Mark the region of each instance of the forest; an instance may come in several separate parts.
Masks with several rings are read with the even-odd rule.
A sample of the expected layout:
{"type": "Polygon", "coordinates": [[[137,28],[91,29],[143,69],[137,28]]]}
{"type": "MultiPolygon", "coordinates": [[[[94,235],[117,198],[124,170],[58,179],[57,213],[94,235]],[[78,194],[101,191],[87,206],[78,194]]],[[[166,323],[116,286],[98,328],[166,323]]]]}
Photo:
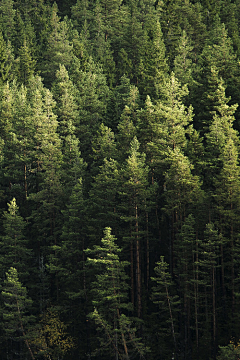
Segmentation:
{"type": "Polygon", "coordinates": [[[240,0],[0,0],[0,359],[6,360],[236,360],[240,357],[240,106],[240,0]]]}

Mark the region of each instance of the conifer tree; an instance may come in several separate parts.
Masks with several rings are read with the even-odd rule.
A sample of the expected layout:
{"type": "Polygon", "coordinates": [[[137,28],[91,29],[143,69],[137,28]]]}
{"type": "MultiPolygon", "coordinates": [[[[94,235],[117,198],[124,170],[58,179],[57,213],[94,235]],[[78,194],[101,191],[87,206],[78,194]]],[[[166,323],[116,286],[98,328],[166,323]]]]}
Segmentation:
{"type": "Polygon", "coordinates": [[[77,90],[70,79],[67,71],[63,64],[60,67],[56,74],[56,80],[53,85],[52,90],[53,95],[56,101],[56,112],[58,116],[58,124],[57,131],[61,140],[61,147],[63,156],[62,167],[62,178],[64,189],[65,187],[64,194],[67,202],[73,188],[77,183],[78,179],[83,176],[83,172],[85,166],[81,157],[79,140],[76,135],[77,131],[76,124],[78,121],[79,114],[77,100],[77,90]]]}
{"type": "Polygon", "coordinates": [[[129,8],[126,14],[126,20],[125,30],[123,34],[122,47],[119,51],[120,59],[122,65],[124,70],[119,70],[120,76],[126,75],[131,81],[135,85],[137,85],[139,80],[140,74],[140,67],[143,54],[144,50],[143,44],[148,40],[141,24],[142,19],[139,19],[139,13],[138,2],[134,0],[129,3],[129,8]]]}
{"type": "Polygon", "coordinates": [[[14,42],[15,32],[15,24],[16,10],[14,7],[14,1],[12,0],[2,0],[0,6],[0,19],[1,29],[3,32],[4,38],[9,41],[14,42]]]}
{"type": "Polygon", "coordinates": [[[133,139],[137,133],[136,129],[137,121],[137,112],[139,108],[139,92],[137,87],[131,85],[128,98],[127,98],[125,107],[121,115],[120,120],[117,127],[117,135],[116,135],[118,155],[119,160],[122,162],[126,159],[130,151],[131,143],[133,139]]]}
{"type": "Polygon", "coordinates": [[[56,3],[52,6],[52,11],[50,21],[50,32],[47,41],[47,45],[45,53],[43,66],[42,70],[42,74],[46,85],[50,86],[55,79],[56,72],[59,68],[60,64],[66,66],[67,70],[71,67],[73,60],[73,47],[70,41],[69,34],[69,25],[66,19],[61,22],[57,14],[58,10],[56,3]]]}
{"type": "Polygon", "coordinates": [[[94,267],[96,274],[96,280],[92,282],[93,301],[94,311],[90,314],[90,318],[95,321],[99,334],[104,334],[99,338],[101,348],[106,347],[106,343],[105,338],[107,338],[107,350],[112,358],[130,359],[136,352],[138,356],[142,356],[146,350],[141,342],[135,335],[136,330],[132,321],[126,313],[132,310],[132,304],[127,302],[127,293],[128,289],[126,272],[125,268],[130,264],[126,261],[121,261],[119,257],[121,250],[115,243],[116,239],[111,233],[111,228],[105,228],[104,233],[104,237],[101,241],[101,246],[95,245],[93,249],[87,249],[85,253],[93,257],[88,257],[87,261],[88,265],[94,267]]]}
{"type": "Polygon", "coordinates": [[[92,170],[93,174],[97,172],[98,172],[98,168],[103,164],[104,159],[112,159],[116,158],[116,147],[115,138],[114,134],[110,128],[101,124],[98,131],[97,132],[96,136],[93,138],[92,143],[93,156],[94,161],[92,165],[92,170]]]}
{"type": "Polygon", "coordinates": [[[3,124],[2,131],[3,139],[6,141],[7,145],[5,149],[5,160],[3,166],[4,169],[5,187],[6,194],[11,193],[10,197],[17,197],[20,205],[22,208],[22,202],[26,201],[28,193],[29,175],[30,175],[29,168],[32,159],[31,157],[33,146],[32,142],[33,130],[33,126],[30,122],[29,111],[29,105],[28,105],[26,88],[22,86],[19,90],[15,82],[11,86],[7,85],[2,88],[2,106],[1,113],[3,124]]]}
{"type": "MultiPolygon", "coordinates": [[[[222,166],[221,163],[221,159],[220,155],[229,139],[232,139],[235,145],[237,145],[239,141],[238,138],[238,132],[233,128],[233,124],[235,120],[234,115],[238,106],[237,104],[232,105],[228,105],[230,98],[226,98],[224,83],[222,79],[216,78],[218,85],[216,89],[212,94],[212,98],[214,101],[214,108],[215,110],[211,124],[210,124],[208,133],[206,134],[207,144],[206,148],[207,154],[207,159],[209,158],[210,165],[208,174],[212,176],[205,178],[211,183],[215,176],[220,170],[222,166]],[[211,158],[213,153],[214,155],[213,160],[209,157],[211,152],[211,158]]],[[[213,68],[213,73],[216,75],[213,68]]]]}
{"type": "Polygon", "coordinates": [[[123,111],[128,99],[130,92],[131,87],[130,83],[130,79],[125,76],[127,75],[125,75],[121,77],[119,85],[117,85],[114,89],[110,91],[109,95],[109,99],[107,105],[107,112],[105,118],[104,124],[108,126],[115,132],[116,132],[117,126],[120,120],[120,117],[123,111]]]}
{"type": "MultiPolygon", "coordinates": [[[[64,219],[63,228],[62,226],[61,242],[58,250],[59,254],[59,261],[55,265],[53,262],[53,267],[58,266],[60,270],[60,276],[62,279],[64,288],[65,288],[69,298],[74,300],[76,298],[76,294],[81,293],[81,291],[86,291],[86,280],[84,272],[84,250],[86,246],[86,241],[87,225],[85,216],[86,210],[85,208],[86,202],[83,197],[83,186],[81,177],[73,188],[66,210],[63,211],[64,219]],[[79,286],[75,285],[79,282],[79,286]]],[[[79,296],[84,297],[85,293],[79,296]]],[[[62,297],[64,295],[63,291],[62,297]]]]}
{"type": "Polygon", "coordinates": [[[90,3],[89,0],[83,0],[85,1],[77,0],[75,5],[71,7],[71,14],[72,14],[71,18],[75,27],[79,32],[79,34],[84,27],[89,27],[89,22],[91,18],[91,12],[89,8],[90,7],[90,3]]]}
{"type": "MultiPolygon", "coordinates": [[[[167,337],[172,339],[170,341],[172,345],[170,353],[173,357],[175,353],[178,357],[178,347],[177,343],[178,337],[176,322],[177,314],[179,310],[179,301],[178,296],[174,294],[173,284],[174,284],[169,273],[168,268],[168,264],[164,261],[164,257],[161,255],[160,261],[156,263],[156,267],[154,269],[156,276],[151,279],[156,282],[156,286],[153,287],[152,298],[153,302],[159,305],[158,317],[162,326],[156,328],[157,337],[161,342],[162,336],[167,337]]],[[[166,352],[170,351],[164,347],[159,349],[162,356],[166,356],[166,352]]]]}
{"type": "Polygon", "coordinates": [[[120,173],[119,164],[116,160],[109,158],[103,158],[103,164],[99,168],[98,174],[95,176],[93,178],[92,186],[89,192],[88,208],[89,220],[88,224],[90,236],[94,239],[95,243],[99,241],[99,234],[106,225],[110,225],[116,234],[119,234],[119,227],[120,229],[119,219],[120,215],[117,211],[118,201],[118,193],[120,185],[120,173]]]}
{"type": "Polygon", "coordinates": [[[78,113],[77,96],[78,96],[76,87],[73,84],[69,77],[68,71],[64,65],[60,64],[59,68],[56,72],[56,79],[51,90],[56,101],[56,112],[58,116],[58,123],[59,121],[58,131],[62,139],[64,139],[68,133],[67,128],[68,130],[68,123],[70,122],[74,129],[75,128],[77,119],[79,115],[78,113]]]}
{"type": "Polygon", "coordinates": [[[192,41],[194,47],[194,51],[195,57],[194,61],[197,62],[207,36],[206,25],[204,21],[205,19],[205,13],[204,15],[202,4],[198,2],[187,1],[181,0],[177,0],[177,1],[169,3],[162,4],[160,12],[160,20],[162,25],[162,29],[165,36],[168,57],[170,66],[172,66],[174,59],[176,56],[177,45],[183,29],[192,41]]]}
{"type": "Polygon", "coordinates": [[[31,52],[29,47],[27,44],[26,39],[25,39],[23,44],[19,50],[19,67],[18,71],[19,73],[18,78],[19,82],[25,85],[26,85],[28,81],[34,74],[36,65],[36,61],[32,58],[31,52]]]}
{"type": "MultiPolygon", "coordinates": [[[[54,252],[55,246],[59,245],[59,240],[62,223],[62,218],[61,209],[63,209],[63,193],[61,181],[61,170],[62,160],[61,143],[57,131],[58,122],[53,111],[55,104],[51,92],[44,87],[40,78],[36,77],[31,79],[29,86],[29,92],[28,96],[31,109],[32,120],[35,126],[36,130],[33,136],[34,144],[33,156],[34,160],[32,170],[34,169],[36,179],[34,192],[29,197],[33,206],[31,216],[31,231],[34,231],[36,242],[34,246],[36,250],[37,257],[44,256],[45,260],[54,252]]],[[[56,273],[51,275],[55,285],[52,289],[54,296],[58,296],[57,276],[54,280],[56,273]]]]}
{"type": "Polygon", "coordinates": [[[151,19],[151,22],[146,25],[147,38],[145,42],[145,55],[141,59],[140,72],[139,79],[139,83],[138,87],[143,98],[148,94],[152,99],[156,98],[159,93],[159,88],[162,86],[164,79],[167,75],[168,68],[166,59],[165,50],[165,46],[162,33],[161,28],[159,21],[155,23],[151,19]]]}
{"type": "Polygon", "coordinates": [[[73,75],[73,80],[77,86],[78,94],[77,102],[79,113],[78,121],[76,123],[76,135],[80,142],[80,149],[84,160],[89,164],[91,163],[91,148],[89,145],[94,136],[98,130],[100,125],[103,121],[106,112],[107,102],[107,98],[109,93],[109,89],[106,83],[106,78],[102,72],[101,67],[93,62],[92,58],[90,58],[85,71],[80,70],[73,75]]]}
{"type": "Polygon", "coordinates": [[[151,121],[151,140],[148,144],[149,151],[153,154],[153,163],[156,169],[157,174],[161,168],[161,171],[165,171],[168,160],[168,154],[177,149],[184,154],[187,144],[187,135],[189,126],[193,118],[193,111],[192,107],[186,108],[183,103],[183,99],[188,93],[187,87],[180,84],[172,72],[170,79],[166,81],[165,85],[162,89],[162,96],[155,106],[155,116],[153,117],[154,121],[151,121]],[[156,168],[157,163],[158,167],[156,168]]]}
{"type": "Polygon", "coordinates": [[[201,203],[202,197],[201,183],[199,177],[192,174],[191,170],[193,167],[187,157],[182,154],[180,150],[176,148],[176,149],[169,153],[169,157],[168,157],[170,166],[168,171],[165,174],[165,181],[164,186],[165,190],[164,197],[166,202],[165,203],[164,209],[169,216],[171,220],[170,249],[170,262],[171,270],[175,269],[175,259],[174,259],[176,235],[181,228],[186,216],[189,212],[193,212],[194,207],[197,203],[201,203]]]}
{"type": "Polygon", "coordinates": [[[0,80],[0,84],[6,83],[6,81],[11,81],[13,76],[12,77],[14,70],[14,66],[16,69],[16,64],[14,64],[14,60],[11,47],[10,44],[5,42],[1,31],[0,34],[0,80]]]}
{"type": "MultiPolygon", "coordinates": [[[[6,279],[5,279],[1,294],[4,302],[3,317],[3,324],[5,335],[7,340],[13,340],[12,344],[18,341],[24,341],[25,344],[30,355],[31,359],[35,359],[28,337],[27,330],[31,330],[29,328],[34,320],[34,317],[30,313],[30,308],[32,301],[27,295],[27,291],[25,287],[23,287],[18,277],[18,273],[16,269],[11,266],[9,270],[6,274],[6,279]]],[[[16,350],[15,344],[10,350],[11,351],[16,350]]]]}
{"type": "Polygon", "coordinates": [[[185,30],[183,30],[182,35],[179,40],[179,42],[176,56],[174,60],[174,72],[177,78],[180,82],[183,85],[188,84],[186,85],[191,86],[193,83],[193,74],[194,70],[193,61],[193,46],[190,45],[190,42],[185,30]]]}
{"type": "Polygon", "coordinates": [[[1,236],[1,272],[2,278],[11,265],[14,265],[22,281],[26,281],[28,277],[32,254],[31,250],[27,246],[28,242],[24,235],[24,231],[26,226],[24,219],[19,215],[18,207],[16,203],[16,199],[14,197],[8,205],[8,211],[4,211],[3,229],[4,227],[4,235],[1,236]]]}
{"type": "Polygon", "coordinates": [[[184,342],[184,346],[183,348],[186,358],[190,352],[191,354],[191,348],[195,334],[195,341],[196,351],[198,351],[199,333],[199,295],[198,266],[197,262],[198,256],[198,245],[196,237],[195,224],[195,220],[191,213],[185,220],[177,237],[175,247],[176,267],[178,275],[176,282],[178,283],[179,295],[181,302],[181,306],[182,310],[179,316],[181,318],[179,322],[179,332],[184,342]],[[194,333],[193,335],[192,327],[194,327],[194,333]]]}
{"type": "Polygon", "coordinates": [[[201,93],[195,91],[196,100],[192,103],[194,107],[199,114],[197,120],[200,121],[206,120],[210,121],[211,117],[211,113],[214,109],[214,100],[211,95],[217,90],[219,78],[222,78],[225,84],[227,96],[231,95],[231,105],[238,102],[239,75],[239,70],[236,56],[233,50],[232,42],[228,35],[225,25],[220,23],[219,18],[216,19],[209,42],[207,42],[202,52],[201,57],[199,60],[200,70],[198,80],[201,85],[199,88],[201,93]],[[200,103],[198,101],[199,97],[202,99],[200,103]],[[204,68],[204,74],[202,73],[204,68]]]}
{"type": "Polygon", "coordinates": [[[145,163],[145,154],[139,152],[139,143],[136,137],[134,137],[131,143],[130,153],[125,163],[122,168],[123,181],[121,191],[120,193],[122,198],[120,208],[123,212],[122,219],[125,220],[129,227],[125,234],[123,234],[127,247],[130,251],[131,275],[131,292],[132,302],[136,304],[137,314],[140,319],[142,316],[142,267],[143,265],[141,259],[144,246],[143,243],[143,234],[145,219],[145,212],[149,205],[150,197],[150,191],[148,183],[148,172],[149,170],[145,163]]]}
{"type": "Polygon", "coordinates": [[[216,351],[217,332],[217,328],[218,314],[220,309],[219,304],[217,304],[218,295],[217,290],[217,271],[219,258],[220,254],[219,243],[219,235],[213,223],[209,223],[206,225],[206,229],[204,233],[204,240],[201,244],[202,252],[201,258],[199,259],[199,263],[201,278],[202,290],[205,289],[203,293],[205,298],[203,303],[202,316],[204,316],[205,326],[203,330],[205,337],[207,334],[208,342],[207,347],[210,352],[214,355],[216,351]]]}

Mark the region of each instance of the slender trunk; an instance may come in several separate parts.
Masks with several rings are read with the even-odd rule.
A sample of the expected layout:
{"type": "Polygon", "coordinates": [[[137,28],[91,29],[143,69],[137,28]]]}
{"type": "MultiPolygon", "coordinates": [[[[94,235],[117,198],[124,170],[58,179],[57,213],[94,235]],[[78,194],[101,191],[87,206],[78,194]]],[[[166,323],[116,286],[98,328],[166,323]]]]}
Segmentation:
{"type": "Polygon", "coordinates": [[[147,225],[146,233],[147,231],[146,247],[147,267],[147,276],[146,283],[147,293],[149,289],[150,268],[150,264],[149,253],[149,227],[148,229],[149,223],[148,214],[146,211],[146,227],[147,225]]]}
{"type": "Polygon", "coordinates": [[[131,235],[130,253],[131,261],[131,301],[134,307],[134,301],[135,303],[134,298],[134,267],[133,260],[134,262],[133,255],[133,240],[131,235]]]}
{"type": "Polygon", "coordinates": [[[140,262],[140,245],[138,229],[138,208],[136,204],[135,206],[135,222],[136,240],[136,272],[137,298],[137,313],[139,318],[141,318],[141,281],[140,262]]]}
{"type": "Polygon", "coordinates": [[[177,346],[175,334],[174,325],[172,311],[171,307],[171,303],[168,290],[167,284],[165,284],[167,299],[169,310],[171,322],[172,335],[173,337],[175,349],[175,350],[177,354],[177,346]]]}
{"type": "MultiPolygon", "coordinates": [[[[121,334],[123,345],[126,358],[128,360],[129,358],[127,345],[124,333],[123,332],[121,328],[121,334]]],[[[118,308],[117,311],[118,319],[120,319],[120,313],[118,308]]]]}
{"type": "Polygon", "coordinates": [[[24,166],[24,182],[25,196],[27,201],[27,195],[28,197],[27,190],[27,167],[25,163],[24,166]]]}
{"type": "Polygon", "coordinates": [[[16,298],[17,307],[18,311],[20,324],[22,333],[24,337],[24,341],[28,349],[32,359],[35,360],[35,358],[31,349],[28,341],[26,337],[25,331],[24,330],[22,321],[21,316],[20,310],[17,297],[16,298]]]}
{"type": "Polygon", "coordinates": [[[115,314],[114,317],[114,322],[115,338],[115,346],[117,350],[116,352],[115,350],[115,360],[118,360],[118,335],[116,329],[117,331],[117,323],[115,318],[115,314]]]}
{"type": "Polygon", "coordinates": [[[220,246],[221,256],[221,268],[222,284],[222,290],[224,302],[225,304],[226,298],[225,284],[225,280],[224,263],[224,256],[223,249],[223,245],[222,242],[220,246]]]}
{"type": "MultiPolygon", "coordinates": [[[[198,279],[199,281],[198,274],[198,267],[199,269],[198,263],[199,259],[198,258],[198,243],[196,239],[196,257],[195,262],[196,260],[196,265],[194,273],[194,299],[195,317],[195,328],[196,340],[197,358],[198,356],[199,339],[198,328],[198,279]]],[[[194,263],[194,254],[193,256],[193,265],[194,263]]]]}
{"type": "Polygon", "coordinates": [[[212,270],[212,295],[213,313],[213,345],[214,355],[215,357],[216,341],[216,312],[215,295],[215,268],[213,265],[212,270]]]}
{"type": "MultiPolygon", "coordinates": [[[[127,344],[124,333],[121,327],[120,328],[121,335],[122,339],[122,343],[124,348],[125,356],[125,358],[128,360],[129,358],[127,344]]],[[[114,293],[115,298],[117,298],[117,295],[115,283],[115,276],[113,272],[113,265],[111,265],[112,269],[112,279],[113,283],[114,293]]],[[[119,351],[118,350],[117,336],[117,332],[116,331],[115,342],[115,348],[116,360],[118,360],[119,351]]],[[[117,317],[120,325],[120,312],[118,306],[116,306],[117,317]]],[[[116,319],[114,319],[114,330],[116,327],[115,323],[116,319]]]]}
{"type": "MultiPolygon", "coordinates": [[[[105,331],[106,334],[109,340],[109,341],[113,346],[113,347],[118,354],[119,358],[122,359],[122,357],[117,348],[116,347],[115,342],[110,335],[108,330],[105,325],[101,320],[100,318],[99,320],[100,322],[105,331]]],[[[126,358],[129,359],[129,357],[126,358]]]]}
{"type": "Polygon", "coordinates": [[[231,223],[231,278],[232,296],[232,315],[234,314],[235,300],[235,293],[234,276],[234,250],[233,233],[233,226],[231,223]]]}

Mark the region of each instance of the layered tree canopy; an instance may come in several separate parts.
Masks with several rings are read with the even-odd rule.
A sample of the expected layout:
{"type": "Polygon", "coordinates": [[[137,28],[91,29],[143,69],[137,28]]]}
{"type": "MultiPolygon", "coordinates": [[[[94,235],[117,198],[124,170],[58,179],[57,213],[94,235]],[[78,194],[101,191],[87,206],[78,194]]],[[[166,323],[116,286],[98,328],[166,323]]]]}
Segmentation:
{"type": "Polygon", "coordinates": [[[135,360],[194,360],[239,359],[240,337],[240,139],[239,135],[240,123],[240,5],[238,0],[185,0],[165,1],[143,0],[0,0],[0,296],[0,356],[2,360],[44,359],[49,360],[135,360]]]}

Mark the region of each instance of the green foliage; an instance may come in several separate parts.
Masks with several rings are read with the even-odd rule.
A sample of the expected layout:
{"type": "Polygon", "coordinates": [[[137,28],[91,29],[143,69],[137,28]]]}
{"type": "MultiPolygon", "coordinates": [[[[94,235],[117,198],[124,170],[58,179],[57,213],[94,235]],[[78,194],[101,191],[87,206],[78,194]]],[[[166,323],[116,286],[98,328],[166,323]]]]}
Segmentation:
{"type": "MultiPolygon", "coordinates": [[[[164,257],[162,255],[160,261],[156,263],[156,267],[154,269],[156,276],[151,278],[156,284],[152,290],[152,301],[159,306],[159,311],[157,315],[159,320],[159,323],[156,329],[157,334],[157,338],[162,342],[162,336],[166,337],[171,338],[170,343],[173,348],[175,353],[178,352],[177,343],[177,329],[175,324],[177,315],[179,308],[179,300],[178,296],[172,293],[173,283],[170,275],[168,271],[168,264],[164,261],[164,257]]],[[[172,352],[172,348],[170,351],[165,348],[163,342],[163,348],[158,349],[163,357],[172,352]]]]}
{"type": "MultiPolygon", "coordinates": [[[[31,347],[30,347],[27,334],[25,329],[28,328],[30,332],[31,323],[34,321],[34,317],[31,315],[29,315],[30,308],[32,303],[31,299],[27,297],[27,290],[22,285],[18,278],[18,274],[15,268],[11,267],[6,274],[6,279],[5,279],[1,294],[4,302],[3,317],[3,327],[5,334],[6,339],[16,341],[24,340],[32,359],[34,359],[31,347]]],[[[14,347],[12,350],[14,351],[14,347]]]]}
{"type": "Polygon", "coordinates": [[[57,8],[56,3],[52,6],[52,11],[50,19],[50,32],[47,38],[47,42],[42,70],[42,74],[44,78],[46,85],[51,85],[55,78],[56,71],[59,69],[60,64],[65,66],[68,70],[69,69],[73,60],[73,47],[69,38],[69,24],[66,19],[61,22],[57,14],[58,9],[57,8]]]}
{"type": "Polygon", "coordinates": [[[23,219],[19,214],[18,207],[16,203],[16,199],[14,197],[8,205],[8,212],[4,212],[4,218],[3,222],[4,234],[1,238],[1,269],[2,277],[12,264],[14,265],[18,273],[22,280],[26,280],[27,275],[29,275],[29,270],[31,255],[31,250],[26,247],[28,242],[24,236],[24,232],[26,225],[25,221],[23,219]]]}
{"type": "MultiPolygon", "coordinates": [[[[240,338],[239,317],[240,311],[239,242],[240,226],[239,119],[240,49],[239,28],[240,10],[239,1],[187,0],[164,1],[146,0],[14,0],[0,0],[0,269],[3,288],[6,294],[20,290],[22,303],[21,318],[25,321],[23,334],[15,306],[9,295],[2,295],[1,312],[8,321],[1,319],[0,358],[4,360],[19,360],[24,358],[68,359],[89,358],[96,354],[100,360],[133,358],[195,360],[216,359],[219,346],[240,338]],[[32,329],[30,313],[24,284],[27,284],[38,324],[32,329]],[[106,228],[103,243],[100,235],[105,227],[113,228],[117,241],[106,228]],[[20,280],[10,271],[4,284],[5,272],[12,267],[17,270],[20,280]],[[163,259],[155,264],[159,256],[166,256],[169,266],[163,259]],[[15,277],[14,284],[9,285],[10,275],[15,277]],[[87,261],[85,248],[90,248],[88,255],[91,259],[87,261]],[[152,349],[147,355],[144,343],[152,349]],[[98,355],[94,350],[99,344],[101,349],[98,355]],[[155,265],[157,273],[151,283],[155,265]]],[[[231,344],[219,351],[220,358],[235,356],[239,346],[231,344]]]]}
{"type": "Polygon", "coordinates": [[[225,346],[220,346],[219,349],[219,355],[217,356],[217,360],[235,360],[239,359],[240,352],[239,354],[240,349],[239,348],[239,344],[235,345],[232,341],[229,345],[225,346]]]}
{"type": "Polygon", "coordinates": [[[50,359],[57,360],[61,356],[63,356],[71,350],[74,346],[73,339],[67,334],[66,329],[66,325],[60,320],[59,315],[54,309],[49,309],[41,316],[40,327],[36,333],[37,336],[32,342],[36,349],[37,356],[41,356],[45,359],[50,359]]]}
{"type": "Polygon", "coordinates": [[[103,333],[104,337],[99,337],[101,348],[104,347],[109,351],[112,358],[114,353],[119,355],[119,357],[129,359],[132,353],[136,352],[141,356],[146,350],[135,334],[136,330],[131,319],[126,315],[128,311],[132,311],[132,304],[127,302],[127,294],[128,286],[126,282],[127,278],[125,267],[130,264],[125,261],[121,261],[119,257],[121,250],[115,243],[115,239],[111,232],[111,228],[105,228],[104,237],[101,241],[102,245],[100,246],[95,245],[93,250],[87,249],[85,253],[96,257],[88,258],[87,263],[95,268],[97,272],[96,279],[92,284],[93,299],[94,311],[90,314],[90,318],[96,323],[99,334],[103,333]]]}

